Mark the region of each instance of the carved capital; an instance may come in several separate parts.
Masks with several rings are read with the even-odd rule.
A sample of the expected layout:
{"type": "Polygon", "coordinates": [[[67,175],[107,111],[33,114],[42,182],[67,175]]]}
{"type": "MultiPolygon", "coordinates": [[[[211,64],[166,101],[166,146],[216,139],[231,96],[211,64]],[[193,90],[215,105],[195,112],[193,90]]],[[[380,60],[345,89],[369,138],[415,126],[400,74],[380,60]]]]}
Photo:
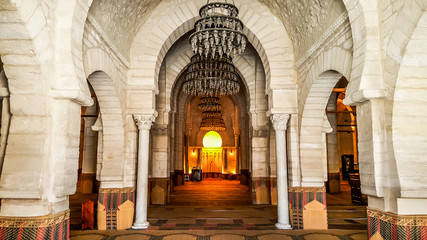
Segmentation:
{"type": "Polygon", "coordinates": [[[287,129],[287,124],[290,117],[290,114],[273,114],[270,118],[272,122],[273,126],[273,127],[276,131],[279,130],[283,130],[283,131],[287,129]]]}
{"type": "Polygon", "coordinates": [[[148,130],[150,129],[152,125],[155,120],[155,117],[152,115],[135,115],[134,113],[133,117],[136,124],[139,130],[148,130]]]}

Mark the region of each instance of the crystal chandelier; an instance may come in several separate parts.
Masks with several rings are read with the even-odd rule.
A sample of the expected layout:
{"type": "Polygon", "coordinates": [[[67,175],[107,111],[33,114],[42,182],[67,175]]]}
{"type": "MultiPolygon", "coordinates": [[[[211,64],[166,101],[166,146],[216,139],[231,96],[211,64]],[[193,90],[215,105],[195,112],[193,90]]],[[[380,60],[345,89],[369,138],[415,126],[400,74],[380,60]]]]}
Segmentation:
{"type": "Polygon", "coordinates": [[[240,91],[240,85],[238,81],[238,76],[235,71],[235,67],[232,63],[231,58],[225,56],[213,58],[206,57],[196,54],[191,59],[191,63],[185,76],[185,81],[183,85],[183,91],[190,95],[215,96],[233,95],[240,91]]]}
{"type": "Polygon", "coordinates": [[[201,19],[196,22],[194,26],[196,32],[190,36],[190,42],[194,53],[207,57],[210,55],[213,59],[217,54],[220,58],[224,55],[229,57],[232,55],[241,54],[245,49],[247,41],[246,37],[243,33],[243,23],[238,18],[238,14],[239,12],[236,6],[230,3],[222,2],[217,2],[209,3],[209,0],[208,3],[200,8],[199,13],[201,19]]]}
{"type": "Polygon", "coordinates": [[[225,128],[225,124],[222,118],[223,117],[211,117],[209,118],[203,118],[200,126],[200,130],[213,131],[223,131],[227,128],[225,128]]]}
{"type": "Polygon", "coordinates": [[[202,114],[204,118],[222,118],[222,116],[221,111],[203,111],[202,114]]]}
{"type": "Polygon", "coordinates": [[[199,13],[201,19],[194,24],[195,32],[189,38],[194,54],[187,72],[183,86],[183,90],[186,94],[198,96],[220,96],[236,94],[240,89],[237,72],[232,62],[232,57],[243,52],[246,46],[247,39],[243,32],[243,24],[238,18],[238,10],[236,6],[230,3],[224,2],[217,2],[209,3],[209,0],[206,4],[200,8],[199,13]]]}
{"type": "Polygon", "coordinates": [[[221,105],[219,102],[219,98],[217,97],[201,97],[200,99],[202,103],[198,104],[198,106],[203,112],[208,111],[221,111],[221,105]]]}

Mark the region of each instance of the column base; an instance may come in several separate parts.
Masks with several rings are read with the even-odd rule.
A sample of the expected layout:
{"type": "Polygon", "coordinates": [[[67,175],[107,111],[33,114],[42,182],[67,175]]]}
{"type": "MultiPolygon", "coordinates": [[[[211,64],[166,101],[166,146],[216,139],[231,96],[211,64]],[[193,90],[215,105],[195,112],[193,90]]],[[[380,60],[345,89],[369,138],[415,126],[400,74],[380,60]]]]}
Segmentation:
{"type": "Polygon", "coordinates": [[[147,221],[143,223],[134,223],[134,226],[133,224],[132,229],[139,230],[144,230],[148,228],[149,226],[149,222],[147,221]]]}
{"type": "Polygon", "coordinates": [[[292,226],[296,229],[327,229],[328,226],[327,221],[326,191],[325,187],[289,187],[289,201],[290,222],[292,226]]]}
{"type": "Polygon", "coordinates": [[[150,204],[159,205],[164,205],[168,203],[169,199],[169,193],[170,191],[169,186],[170,182],[169,178],[151,178],[150,180],[149,178],[150,204]]]}
{"type": "Polygon", "coordinates": [[[252,200],[253,204],[271,204],[270,197],[270,178],[266,177],[256,177],[252,178],[252,200]]]}
{"type": "Polygon", "coordinates": [[[275,225],[277,229],[284,230],[291,230],[293,229],[291,225],[289,224],[276,223],[275,225]]]}
{"type": "Polygon", "coordinates": [[[131,227],[133,222],[135,197],[135,188],[120,188],[116,189],[99,189],[98,202],[97,216],[98,222],[98,229],[101,230],[115,229],[120,230],[127,229],[131,227]]]}
{"type": "Polygon", "coordinates": [[[70,228],[69,229],[70,219],[70,211],[69,210],[53,215],[42,216],[38,217],[12,217],[0,216],[0,239],[35,239],[58,240],[68,240],[70,228]]]}
{"type": "Polygon", "coordinates": [[[367,209],[368,225],[368,239],[418,239],[422,240],[427,239],[427,215],[400,215],[375,209],[369,208],[367,209]]]}

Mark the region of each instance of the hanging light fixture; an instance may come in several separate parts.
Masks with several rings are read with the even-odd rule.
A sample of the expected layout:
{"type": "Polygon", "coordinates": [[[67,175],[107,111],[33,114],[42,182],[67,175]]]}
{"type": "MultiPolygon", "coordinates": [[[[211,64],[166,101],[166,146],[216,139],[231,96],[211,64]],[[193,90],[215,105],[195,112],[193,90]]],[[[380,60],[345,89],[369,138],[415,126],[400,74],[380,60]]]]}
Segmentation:
{"type": "Polygon", "coordinates": [[[219,101],[220,99],[217,97],[202,97],[200,98],[201,102],[198,106],[203,112],[208,111],[221,111],[221,105],[219,101]]]}
{"type": "Polygon", "coordinates": [[[191,63],[185,76],[185,81],[183,85],[183,91],[189,95],[202,96],[223,96],[236,94],[240,89],[240,85],[238,81],[238,76],[235,70],[235,67],[232,62],[230,57],[225,57],[227,56],[213,58],[201,56],[197,54],[191,58],[191,63]]]}
{"type": "Polygon", "coordinates": [[[210,117],[208,118],[203,118],[200,126],[200,130],[213,131],[223,131],[227,128],[225,128],[225,124],[222,118],[223,117],[210,117]]]}
{"type": "Polygon", "coordinates": [[[232,62],[232,57],[243,52],[246,46],[247,39],[243,32],[243,24],[238,18],[238,10],[236,6],[230,3],[224,2],[216,2],[210,3],[209,0],[206,4],[200,8],[199,13],[201,19],[194,24],[195,32],[190,37],[190,42],[194,55],[191,60],[188,72],[185,76],[185,81],[183,85],[183,90],[186,94],[204,96],[220,96],[236,94],[240,89],[240,85],[238,82],[238,76],[235,68],[232,62]]]}
{"type": "Polygon", "coordinates": [[[222,118],[222,116],[221,111],[203,111],[202,114],[203,117],[206,118],[222,118]]]}
{"type": "Polygon", "coordinates": [[[220,100],[218,97],[200,97],[201,103],[197,105],[199,106],[199,107],[202,111],[202,121],[200,126],[200,130],[213,131],[223,131],[227,128],[225,128],[225,124],[222,117],[220,100]]]}
{"type": "Polygon", "coordinates": [[[247,41],[246,37],[243,33],[243,23],[238,18],[239,11],[237,7],[233,4],[225,2],[215,2],[209,3],[209,1],[199,10],[200,19],[194,25],[196,32],[190,36],[190,42],[194,53],[207,57],[210,55],[213,59],[217,54],[220,58],[224,55],[229,57],[232,55],[241,54],[245,49],[247,41]]]}

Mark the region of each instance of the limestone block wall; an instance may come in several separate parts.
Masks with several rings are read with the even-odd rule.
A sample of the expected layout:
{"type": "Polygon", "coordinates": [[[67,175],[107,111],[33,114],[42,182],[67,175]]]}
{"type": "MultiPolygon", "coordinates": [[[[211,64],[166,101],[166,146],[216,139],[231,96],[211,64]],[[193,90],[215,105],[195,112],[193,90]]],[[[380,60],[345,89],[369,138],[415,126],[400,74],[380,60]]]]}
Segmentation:
{"type": "Polygon", "coordinates": [[[300,80],[298,86],[298,96],[299,142],[301,165],[301,175],[302,186],[322,186],[325,179],[325,173],[318,169],[323,169],[322,150],[324,146],[322,135],[322,131],[324,124],[325,111],[333,88],[342,76],[350,76],[352,60],[352,50],[353,44],[350,26],[346,14],[342,14],[334,23],[314,45],[297,62],[298,72],[300,80]]]}
{"type": "Polygon", "coordinates": [[[427,91],[427,87],[424,82],[427,77],[427,51],[425,47],[427,39],[425,32],[427,28],[427,12],[424,12],[421,17],[411,37],[402,60],[401,65],[396,84],[394,95],[394,101],[392,113],[392,136],[394,151],[400,183],[401,191],[401,198],[427,198],[427,179],[424,173],[427,171],[425,164],[425,159],[427,143],[427,129],[423,120],[427,118],[426,113],[427,103],[425,97],[427,91]]]}
{"type": "MultiPolygon", "coordinates": [[[[68,57],[72,55],[71,49],[65,50],[58,46],[74,46],[71,37],[71,33],[65,34],[67,27],[61,23],[78,19],[80,15],[76,17],[72,14],[59,16],[58,11],[64,7],[64,3],[76,3],[71,1],[22,1],[18,3],[6,1],[2,4],[0,33],[0,52],[11,93],[11,112],[13,116],[9,133],[8,147],[3,166],[0,190],[3,201],[1,215],[5,216],[39,216],[64,212],[68,207],[68,195],[74,193],[77,179],[78,148],[80,104],[85,105],[90,105],[92,101],[87,87],[80,85],[74,69],[73,59],[68,57]],[[34,199],[25,204],[23,200],[7,200],[11,198],[16,199],[34,199]],[[71,67],[63,70],[66,65],[71,62],[71,67]],[[68,56],[63,55],[64,51],[68,56]],[[17,188],[17,184],[22,187],[17,188]]],[[[80,7],[85,8],[83,3],[80,7]]],[[[81,8],[75,11],[80,12],[81,8]]]]}
{"type": "MultiPolygon", "coordinates": [[[[114,148],[103,148],[107,151],[115,151],[116,156],[114,160],[122,159],[112,165],[110,163],[110,168],[115,169],[114,164],[120,164],[123,170],[117,173],[122,176],[117,176],[111,179],[114,183],[112,187],[134,187],[136,170],[135,166],[136,162],[136,144],[137,134],[135,124],[127,109],[132,108],[128,103],[128,93],[126,89],[126,83],[128,67],[129,63],[117,50],[105,34],[92,15],[89,15],[85,27],[83,38],[83,53],[84,65],[86,74],[90,74],[95,71],[101,70],[108,74],[109,82],[101,81],[95,90],[96,94],[105,95],[102,106],[104,113],[102,116],[104,120],[111,119],[106,125],[108,129],[111,129],[110,133],[103,131],[104,136],[102,140],[106,143],[113,141],[120,141],[119,146],[123,146],[121,150],[114,148]],[[114,139],[117,134],[120,134],[119,138],[114,139]],[[116,100],[112,96],[117,96],[116,100]]],[[[107,160],[110,156],[104,154],[107,160]]]]}

